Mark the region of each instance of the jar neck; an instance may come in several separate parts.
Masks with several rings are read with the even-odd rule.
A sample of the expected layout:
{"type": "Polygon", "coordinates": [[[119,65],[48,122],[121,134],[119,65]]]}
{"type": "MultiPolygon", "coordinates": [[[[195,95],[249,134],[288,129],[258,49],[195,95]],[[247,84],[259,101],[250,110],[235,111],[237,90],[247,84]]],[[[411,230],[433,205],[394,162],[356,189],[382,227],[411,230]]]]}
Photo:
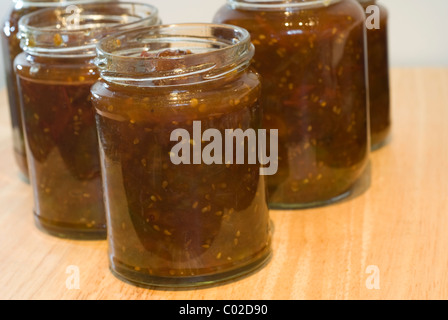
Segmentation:
{"type": "Polygon", "coordinates": [[[342,0],[227,0],[228,5],[235,9],[256,10],[274,11],[283,10],[305,9],[315,7],[329,6],[342,0]]]}
{"type": "Polygon", "coordinates": [[[132,29],[159,24],[158,12],[155,7],[144,4],[125,2],[104,3],[100,2],[91,2],[72,6],[43,9],[27,15],[20,19],[18,36],[21,40],[21,46],[24,51],[34,56],[46,56],[58,58],[65,57],[69,58],[78,57],[96,57],[96,44],[107,35],[132,29]]]}
{"type": "Polygon", "coordinates": [[[176,25],[157,26],[146,28],[111,36],[101,41],[98,47],[98,57],[96,63],[101,72],[101,76],[105,81],[117,84],[147,87],[174,86],[188,85],[219,80],[233,77],[247,70],[254,55],[254,47],[251,43],[249,34],[245,29],[228,25],[204,24],[180,24],[176,25]]]}
{"type": "Polygon", "coordinates": [[[32,53],[26,52],[25,51],[24,56],[27,61],[32,64],[37,64],[60,65],[66,65],[64,64],[89,66],[92,68],[97,69],[95,64],[95,60],[96,56],[78,55],[80,56],[67,56],[55,57],[47,55],[36,55],[32,53]]]}

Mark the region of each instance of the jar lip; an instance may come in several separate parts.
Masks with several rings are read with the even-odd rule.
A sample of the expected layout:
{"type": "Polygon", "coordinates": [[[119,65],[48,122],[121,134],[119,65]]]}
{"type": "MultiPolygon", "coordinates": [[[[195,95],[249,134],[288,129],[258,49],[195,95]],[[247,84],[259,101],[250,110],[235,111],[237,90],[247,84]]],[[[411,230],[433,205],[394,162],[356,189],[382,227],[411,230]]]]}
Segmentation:
{"type": "Polygon", "coordinates": [[[75,5],[53,7],[36,11],[22,17],[19,21],[19,28],[18,37],[21,41],[23,51],[39,55],[50,55],[54,57],[81,54],[94,56],[97,42],[109,34],[140,27],[159,24],[158,9],[150,4],[130,2],[107,2],[88,1],[75,5]]]}
{"type": "Polygon", "coordinates": [[[225,24],[201,23],[183,23],[179,24],[161,25],[141,28],[114,34],[103,39],[98,43],[96,64],[100,70],[103,78],[108,81],[123,83],[143,82],[150,83],[159,80],[184,79],[189,84],[193,83],[186,78],[199,75],[202,81],[213,80],[224,76],[229,73],[247,68],[254,54],[254,47],[251,42],[250,34],[246,29],[236,26],[225,24]],[[167,50],[191,50],[191,53],[171,56],[163,56],[147,54],[145,53],[159,53],[167,50]]]}
{"type": "Polygon", "coordinates": [[[303,8],[324,6],[328,6],[335,3],[342,1],[340,0],[227,0],[227,3],[234,8],[239,8],[253,10],[263,9],[264,10],[277,10],[294,9],[303,8]]]}
{"type": "MultiPolygon", "coordinates": [[[[221,50],[225,50],[239,45],[242,43],[246,42],[250,43],[250,35],[248,31],[244,28],[228,24],[200,23],[181,23],[179,24],[170,24],[153,26],[141,28],[133,30],[126,31],[114,34],[108,36],[103,39],[98,43],[97,48],[98,53],[105,56],[116,57],[123,57],[123,56],[108,52],[105,48],[112,41],[116,38],[136,34],[147,31],[149,32],[159,30],[165,29],[165,30],[177,28],[189,28],[193,29],[197,28],[208,27],[213,28],[211,27],[224,28],[229,29],[236,30],[241,33],[242,37],[239,42],[227,47],[214,50],[215,53],[221,50]]],[[[126,59],[170,59],[168,60],[180,59],[186,56],[167,56],[154,58],[152,57],[140,57],[126,56],[126,59]]],[[[208,54],[208,52],[204,53],[195,53],[193,55],[208,54]]]]}

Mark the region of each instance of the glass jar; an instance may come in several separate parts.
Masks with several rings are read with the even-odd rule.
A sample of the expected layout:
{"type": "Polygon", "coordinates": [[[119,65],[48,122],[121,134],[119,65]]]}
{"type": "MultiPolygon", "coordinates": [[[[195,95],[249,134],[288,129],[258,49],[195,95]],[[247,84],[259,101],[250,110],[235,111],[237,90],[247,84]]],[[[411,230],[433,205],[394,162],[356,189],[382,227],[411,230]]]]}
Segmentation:
{"type": "Polygon", "coordinates": [[[77,5],[77,17],[65,8],[45,9],[25,16],[19,21],[20,35],[24,52],[18,55],[15,62],[31,182],[34,193],[36,223],[43,229],[52,234],[64,237],[81,238],[104,238],[106,234],[106,227],[98,149],[98,140],[95,122],[95,115],[90,98],[90,88],[100,77],[94,61],[96,54],[95,44],[102,38],[111,33],[159,23],[157,10],[148,4],[116,3],[96,3],[77,5]]]}
{"type": "Polygon", "coordinates": [[[269,129],[279,129],[279,169],[276,175],[268,177],[269,202],[272,209],[292,209],[309,207],[331,203],[348,196],[366,167],[369,155],[368,112],[367,97],[364,13],[360,5],[353,0],[318,0],[268,1],[230,0],[214,17],[215,23],[226,23],[244,27],[250,32],[256,51],[253,65],[263,78],[262,102],[264,109],[264,126],[269,129]]]}
{"type": "Polygon", "coordinates": [[[149,28],[110,37],[102,41],[98,48],[102,80],[92,87],[93,103],[96,109],[109,236],[109,252],[111,269],[118,277],[140,285],[163,286],[194,286],[212,283],[244,274],[263,264],[270,255],[270,227],[264,179],[259,172],[260,164],[206,163],[194,160],[194,164],[172,161],[173,149],[178,142],[172,135],[179,128],[191,137],[181,141],[189,148],[199,147],[199,154],[206,144],[205,132],[212,129],[221,134],[228,129],[257,129],[261,127],[262,113],[259,103],[260,85],[258,75],[248,67],[254,51],[248,32],[238,27],[203,24],[184,24],[149,28]],[[198,122],[204,136],[193,128],[198,122]]]}
{"type": "Polygon", "coordinates": [[[20,47],[20,41],[17,37],[18,31],[18,23],[20,18],[29,13],[45,8],[79,4],[87,1],[77,0],[14,0],[14,5],[7,19],[3,24],[2,40],[3,58],[5,68],[7,89],[8,93],[11,120],[13,136],[13,146],[15,159],[25,180],[29,180],[26,155],[19,101],[17,87],[16,79],[14,71],[14,58],[23,51],[20,47]]]}
{"type": "MultiPolygon", "coordinates": [[[[368,59],[369,73],[370,109],[371,141],[373,150],[380,148],[387,140],[390,133],[391,125],[390,93],[389,80],[388,42],[388,14],[387,10],[384,6],[377,4],[377,0],[358,0],[365,10],[370,6],[375,5],[375,13],[378,12],[380,16],[379,17],[378,25],[371,25],[368,20],[367,27],[368,59]]],[[[373,14],[369,10],[367,14],[373,14]]]]}

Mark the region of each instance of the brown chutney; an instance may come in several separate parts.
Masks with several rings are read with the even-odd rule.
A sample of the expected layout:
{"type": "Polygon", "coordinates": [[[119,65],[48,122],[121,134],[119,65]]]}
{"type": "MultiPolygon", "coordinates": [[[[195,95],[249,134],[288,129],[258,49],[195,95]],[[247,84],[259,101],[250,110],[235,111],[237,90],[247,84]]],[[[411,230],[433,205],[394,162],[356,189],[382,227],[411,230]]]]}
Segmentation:
{"type": "Polygon", "coordinates": [[[90,95],[90,88],[99,78],[99,73],[93,61],[96,56],[95,44],[110,32],[124,30],[132,27],[152,25],[159,22],[157,11],[154,7],[140,4],[124,3],[99,3],[77,5],[79,16],[79,24],[71,26],[68,20],[72,14],[65,7],[41,10],[27,15],[20,20],[19,24],[24,52],[16,58],[15,63],[29,166],[31,184],[34,192],[36,224],[46,231],[57,236],[75,238],[106,238],[106,225],[95,118],[90,95]],[[141,14],[135,14],[136,8],[141,14]]]}
{"type": "Polygon", "coordinates": [[[249,31],[256,49],[253,66],[261,74],[263,82],[262,103],[264,110],[264,128],[279,130],[279,170],[276,175],[268,177],[270,207],[278,209],[293,209],[327,204],[348,196],[364,170],[368,161],[370,145],[368,128],[369,118],[367,100],[367,91],[364,13],[360,5],[353,0],[331,1],[272,1],[268,3],[260,1],[230,0],[216,15],[214,21],[241,26],[249,31]]]}
{"type": "MultiPolygon", "coordinates": [[[[200,121],[203,130],[215,129],[223,134],[226,129],[257,129],[261,127],[262,113],[259,103],[260,85],[258,75],[248,67],[253,51],[248,32],[236,27],[202,24],[183,24],[148,28],[111,37],[101,42],[99,49],[99,64],[103,80],[92,87],[93,102],[96,110],[109,232],[109,250],[111,269],[119,277],[140,285],[161,286],[193,286],[209,284],[244,274],[263,264],[270,254],[270,227],[266,195],[266,186],[258,164],[173,164],[170,154],[178,141],[171,140],[173,130],[184,129],[192,136],[193,121],[200,121]]],[[[204,148],[207,141],[199,141],[204,148]]],[[[196,143],[191,139],[187,145],[196,143]]]]}

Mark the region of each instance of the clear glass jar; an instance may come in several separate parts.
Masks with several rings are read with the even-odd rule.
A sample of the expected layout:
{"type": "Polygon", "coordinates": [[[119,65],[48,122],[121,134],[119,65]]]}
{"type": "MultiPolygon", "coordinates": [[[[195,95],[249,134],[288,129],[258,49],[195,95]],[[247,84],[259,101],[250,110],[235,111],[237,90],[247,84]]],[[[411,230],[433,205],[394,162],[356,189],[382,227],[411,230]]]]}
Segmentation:
{"type": "Polygon", "coordinates": [[[8,17],[3,24],[3,32],[1,33],[3,54],[3,59],[6,75],[6,80],[9,102],[11,120],[13,136],[13,146],[15,159],[24,179],[28,181],[28,172],[26,155],[21,116],[16,79],[14,71],[14,59],[23,51],[20,47],[20,41],[17,37],[18,31],[18,23],[20,18],[27,14],[38,10],[44,8],[81,4],[88,1],[82,0],[13,0],[14,5],[8,17]]]}
{"type": "Polygon", "coordinates": [[[268,177],[270,207],[276,209],[292,209],[309,207],[331,203],[348,196],[366,167],[368,161],[370,145],[368,130],[369,122],[367,95],[365,37],[365,15],[360,5],[355,0],[318,0],[268,1],[230,0],[219,11],[213,20],[217,23],[226,23],[244,27],[250,32],[256,51],[253,65],[263,78],[262,102],[264,109],[264,126],[269,129],[279,129],[279,170],[276,175],[268,177]]]}
{"type": "Polygon", "coordinates": [[[374,5],[378,10],[380,17],[378,26],[368,26],[367,31],[368,55],[369,77],[370,106],[371,142],[373,150],[380,148],[387,140],[389,136],[391,128],[390,88],[389,73],[388,46],[388,12],[386,8],[375,0],[358,0],[365,10],[370,6],[374,5]]]}
{"type": "MultiPolygon", "coordinates": [[[[102,80],[92,87],[93,103],[96,109],[109,236],[109,252],[111,269],[118,277],[140,285],[179,287],[204,285],[245,274],[264,263],[270,254],[270,227],[264,177],[259,174],[260,164],[254,164],[174,164],[170,158],[176,143],[170,138],[175,129],[184,129],[192,138],[197,134],[193,130],[194,122],[199,122],[203,131],[213,128],[223,134],[226,129],[257,129],[261,127],[262,113],[259,103],[260,84],[258,75],[248,67],[254,51],[248,32],[238,27],[203,24],[186,24],[147,28],[110,37],[100,42],[98,63],[100,67],[102,80]]],[[[205,147],[205,138],[187,140],[186,145],[205,147]]]]}
{"type": "Polygon", "coordinates": [[[98,148],[98,139],[96,129],[94,111],[90,98],[90,88],[99,78],[99,73],[94,62],[96,55],[96,43],[110,33],[156,24],[159,22],[157,11],[153,6],[139,4],[114,2],[116,3],[96,3],[77,5],[77,23],[73,24],[74,14],[65,7],[41,10],[23,17],[19,23],[21,42],[24,52],[16,56],[15,63],[31,183],[34,193],[36,222],[42,229],[57,236],[76,238],[104,238],[106,234],[106,226],[98,148]]]}

